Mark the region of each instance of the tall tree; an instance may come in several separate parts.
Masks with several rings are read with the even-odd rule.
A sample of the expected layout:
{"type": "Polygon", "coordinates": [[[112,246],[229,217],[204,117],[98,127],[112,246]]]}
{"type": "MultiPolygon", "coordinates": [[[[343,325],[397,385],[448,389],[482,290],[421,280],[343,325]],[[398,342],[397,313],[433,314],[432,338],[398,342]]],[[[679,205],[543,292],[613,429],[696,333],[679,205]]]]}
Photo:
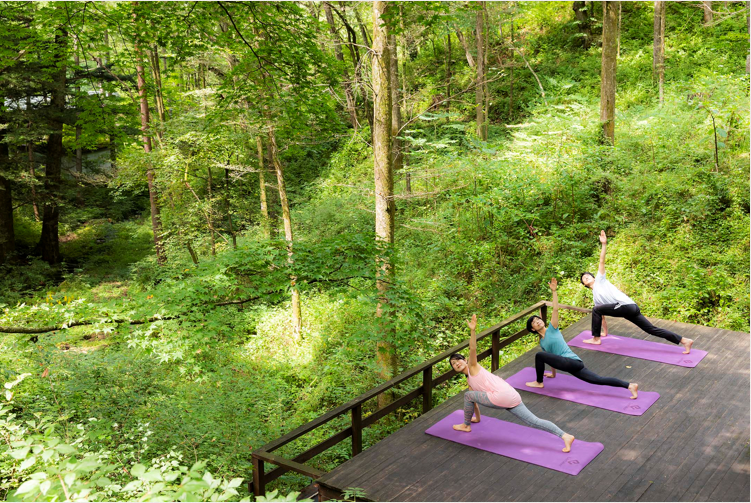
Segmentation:
{"type": "Polygon", "coordinates": [[[156,129],[157,135],[160,141],[162,141],[164,124],[166,121],[166,112],[163,97],[163,91],[160,66],[158,47],[155,43],[152,48],[148,53],[154,86],[154,101],[159,119],[159,123],[156,129]]]}
{"type": "MultiPolygon", "coordinates": [[[[134,42],[134,50],[136,57],[136,62],[137,84],[140,101],[140,106],[141,128],[144,152],[148,155],[152,152],[151,136],[149,130],[149,110],[143,61],[143,56],[137,36],[134,42]]],[[[160,216],[153,168],[149,160],[147,171],[147,179],[150,203],[152,227],[155,249],[158,263],[162,264],[166,263],[166,255],[163,247],[162,238],[162,228],[160,216]]],[[[140,21],[135,9],[133,15],[134,25],[137,26],[140,21]]],[[[134,7],[138,9],[138,2],[134,2],[134,7]]]]}
{"type": "MultiPolygon", "coordinates": [[[[393,179],[391,145],[392,109],[391,75],[391,56],[389,44],[389,28],[383,17],[386,11],[388,3],[381,0],[375,0],[373,4],[373,33],[372,82],[374,97],[374,116],[373,139],[375,194],[375,220],[376,240],[386,248],[394,242],[395,206],[393,195],[393,179]]],[[[390,280],[393,275],[393,268],[386,255],[382,254],[377,259],[377,288],[379,299],[376,309],[376,317],[380,320],[382,328],[376,350],[376,361],[380,377],[385,380],[391,378],[397,369],[397,359],[395,348],[390,341],[391,335],[388,320],[384,319],[384,312],[388,302],[387,296],[390,280]]],[[[383,405],[388,398],[380,395],[378,404],[383,405]]]]}
{"type": "Polygon", "coordinates": [[[342,83],[351,125],[356,131],[359,127],[359,124],[356,111],[355,100],[352,88],[352,84],[347,67],[344,63],[343,53],[341,47],[342,42],[338,34],[335,24],[331,6],[329,2],[323,2],[325,15],[333,41],[335,55],[336,59],[340,62],[342,70],[342,83]]]}
{"type": "MultiPolygon", "coordinates": [[[[407,84],[406,59],[407,49],[404,20],[405,18],[403,4],[399,4],[399,14],[403,56],[401,59],[402,66],[399,74],[401,78],[401,105],[398,110],[399,128],[396,130],[400,132],[403,125],[402,113],[407,114],[407,84]]],[[[407,156],[408,144],[399,139],[399,149],[400,155],[398,169],[402,170],[407,167],[407,156]]],[[[411,173],[406,169],[405,176],[405,189],[408,194],[412,194],[411,179],[411,173]]],[[[398,85],[395,78],[393,81],[394,85],[398,85]]],[[[449,45],[449,54],[450,52],[450,43],[449,45]]]]}
{"type": "Polygon", "coordinates": [[[654,1],[654,22],[653,51],[653,75],[657,78],[659,87],[659,103],[662,105],[664,101],[664,70],[665,42],[664,38],[665,32],[665,16],[666,10],[665,1],[654,1]]]}
{"type": "Polygon", "coordinates": [[[397,39],[393,31],[389,35],[389,49],[391,54],[390,67],[390,83],[392,110],[391,130],[392,152],[392,168],[393,172],[401,171],[403,164],[402,142],[397,137],[400,133],[402,124],[399,89],[399,77],[398,66],[399,62],[397,54],[397,39]]]}
{"type": "Polygon", "coordinates": [[[55,69],[52,74],[51,91],[51,101],[48,126],[49,130],[47,145],[45,174],[42,198],[43,202],[42,230],[38,247],[43,260],[52,265],[60,263],[58,227],[59,217],[58,199],[60,190],[62,159],[64,154],[63,143],[63,123],[65,111],[66,93],[66,77],[68,49],[68,34],[66,30],[58,28],[55,37],[53,64],[55,69]]]}
{"type": "MultiPolygon", "coordinates": [[[[38,206],[36,190],[36,181],[34,147],[34,142],[32,138],[32,122],[29,118],[28,125],[28,129],[29,139],[26,147],[29,165],[30,186],[32,206],[35,220],[38,222],[41,220],[38,206]]],[[[32,108],[31,101],[31,95],[26,95],[26,110],[29,115],[32,108]]]]}
{"type": "Polygon", "coordinates": [[[620,7],[620,1],[605,1],[603,7],[602,61],[601,66],[601,85],[600,120],[603,130],[603,139],[613,145],[615,141],[615,131],[614,127],[615,109],[616,85],[617,55],[617,44],[618,14],[620,7]]]}
{"type": "MultiPolygon", "coordinates": [[[[287,195],[283,169],[282,165],[279,158],[275,134],[273,127],[269,127],[268,138],[271,155],[271,159],[275,169],[280,200],[288,255],[288,263],[293,264],[293,233],[291,221],[291,217],[287,195]]],[[[300,299],[299,292],[296,285],[297,279],[293,274],[290,278],[291,286],[291,300],[292,314],[293,332],[296,338],[301,337],[302,321],[300,299]]]]}
{"type": "Polygon", "coordinates": [[[7,173],[10,166],[8,151],[9,151],[8,144],[4,141],[3,134],[0,137],[0,264],[2,264],[15,249],[15,242],[11,185],[11,181],[7,173]]]}
{"type": "Polygon", "coordinates": [[[712,23],[713,21],[712,1],[702,1],[703,17],[703,24],[706,26],[712,23]]]}
{"type": "MultiPolygon", "coordinates": [[[[746,2],[747,31],[747,33],[751,39],[751,2],[746,2]]],[[[746,74],[751,73],[751,46],[749,46],[749,52],[746,58],[746,74]]]]}
{"type": "Polygon", "coordinates": [[[270,223],[267,199],[265,177],[264,155],[263,148],[263,142],[260,134],[256,137],[257,145],[257,154],[259,166],[259,177],[260,199],[261,216],[262,220],[261,224],[265,239],[270,239],[270,223]]]}
{"type": "MultiPolygon", "coordinates": [[[[80,122],[80,114],[76,112],[75,143],[76,147],[75,154],[75,169],[78,177],[77,181],[76,196],[78,206],[83,206],[83,200],[81,192],[81,188],[83,175],[83,164],[81,139],[82,129],[80,122]]],[[[80,59],[78,52],[78,43],[77,39],[74,39],[74,63],[75,67],[74,71],[79,71],[80,59]]],[[[80,97],[81,88],[77,85],[75,89],[76,98],[77,102],[80,97]]],[[[76,108],[80,109],[80,103],[76,103],[76,108]]]]}
{"type": "Polygon", "coordinates": [[[484,54],[485,50],[484,43],[484,8],[485,2],[481,0],[480,7],[476,13],[476,25],[475,30],[477,51],[476,68],[476,97],[475,106],[476,112],[477,134],[480,139],[484,141],[487,140],[487,135],[485,103],[485,58],[484,54]]]}
{"type": "Polygon", "coordinates": [[[591,15],[585,1],[573,1],[573,9],[578,29],[581,36],[582,43],[582,47],[586,49],[590,48],[592,36],[591,25],[589,20],[591,15]]]}
{"type": "Polygon", "coordinates": [[[460,41],[465,52],[465,56],[468,64],[471,69],[475,69],[476,64],[474,58],[471,53],[469,45],[464,35],[460,28],[456,28],[455,32],[459,41],[460,41]]]}

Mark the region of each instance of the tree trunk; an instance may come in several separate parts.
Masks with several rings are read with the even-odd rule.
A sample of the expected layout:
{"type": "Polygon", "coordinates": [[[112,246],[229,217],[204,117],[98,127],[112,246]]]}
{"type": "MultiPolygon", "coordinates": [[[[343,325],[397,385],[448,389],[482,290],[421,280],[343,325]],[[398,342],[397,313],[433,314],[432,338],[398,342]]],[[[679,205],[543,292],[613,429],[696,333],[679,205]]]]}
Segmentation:
{"type": "Polygon", "coordinates": [[[212,202],[213,194],[213,188],[212,171],[210,165],[207,169],[207,206],[208,222],[210,234],[211,242],[211,252],[212,256],[216,256],[216,248],[215,231],[213,223],[213,206],[212,202]]]}
{"type": "MultiPolygon", "coordinates": [[[[484,59],[484,14],[482,9],[477,11],[476,16],[476,26],[475,30],[477,51],[476,70],[476,99],[475,106],[476,112],[477,134],[480,139],[484,141],[487,140],[487,131],[485,126],[484,95],[485,68],[484,59]]],[[[484,9],[484,2],[479,2],[482,6],[484,9]]]]}
{"type": "Polygon", "coordinates": [[[65,30],[60,29],[55,38],[55,59],[58,69],[53,78],[49,127],[50,132],[48,137],[44,186],[44,192],[42,196],[43,204],[42,230],[38,247],[41,253],[42,259],[52,265],[60,263],[58,230],[59,210],[56,200],[59,196],[61,177],[62,158],[64,154],[63,143],[63,118],[65,111],[66,85],[66,77],[67,43],[68,35],[65,30]]]}
{"type": "Polygon", "coordinates": [[[403,165],[402,142],[397,137],[400,133],[402,123],[401,116],[398,75],[398,62],[396,36],[393,32],[389,34],[389,51],[391,55],[390,62],[390,81],[389,85],[391,93],[392,112],[391,116],[392,162],[392,171],[395,173],[400,171],[403,165]]]}
{"type": "Polygon", "coordinates": [[[617,56],[617,37],[619,1],[605,1],[603,7],[602,61],[601,66],[601,87],[600,118],[603,134],[603,139],[611,145],[615,144],[614,131],[617,56]]]}
{"type": "Polygon", "coordinates": [[[712,1],[702,1],[703,13],[703,23],[705,27],[713,22],[712,1]]]}
{"type": "MultiPolygon", "coordinates": [[[[485,28],[483,36],[484,40],[484,46],[483,57],[484,55],[483,68],[486,73],[487,72],[488,64],[489,42],[488,27],[490,21],[487,2],[484,2],[483,6],[484,24],[484,28],[485,28]]],[[[490,97],[488,79],[484,77],[484,130],[485,140],[487,140],[489,128],[490,97]]]]}
{"type": "MultiPolygon", "coordinates": [[[[375,220],[376,240],[386,247],[394,243],[394,233],[395,203],[393,196],[393,175],[391,150],[392,100],[390,71],[391,67],[389,42],[389,27],[381,20],[388,2],[375,0],[373,4],[373,34],[372,81],[374,96],[374,122],[373,139],[375,194],[375,220]]],[[[379,370],[379,377],[384,380],[390,379],[397,370],[397,357],[395,348],[391,342],[391,333],[383,319],[387,302],[388,286],[394,270],[385,255],[380,255],[376,260],[377,274],[377,288],[379,299],[376,309],[376,316],[382,323],[380,338],[376,348],[376,363],[379,370]]],[[[378,397],[379,406],[383,406],[390,398],[383,394],[378,397]]]]}
{"type": "MultiPolygon", "coordinates": [[[[34,151],[34,142],[30,139],[27,145],[27,150],[29,165],[29,172],[31,184],[30,186],[33,211],[34,215],[35,221],[40,222],[40,215],[38,207],[36,191],[36,181],[34,151]]],[[[31,98],[27,94],[26,101],[26,109],[27,111],[31,110],[31,98]]],[[[32,123],[29,119],[28,128],[29,136],[31,137],[31,131],[32,123]]]]}
{"type": "Polygon", "coordinates": [[[446,107],[448,111],[450,111],[451,103],[451,80],[452,76],[451,69],[452,59],[451,36],[450,32],[446,34],[447,42],[447,47],[446,70],[446,107]]]}
{"type": "MultiPolygon", "coordinates": [[[[293,236],[290,212],[282,166],[278,156],[278,150],[273,128],[269,128],[268,138],[271,155],[271,159],[275,169],[283,218],[285,234],[285,239],[287,243],[288,257],[288,262],[293,265],[293,236]]],[[[299,292],[296,286],[296,275],[290,275],[291,291],[291,300],[292,314],[293,334],[298,340],[301,336],[302,320],[299,292]]]]}
{"type": "Polygon", "coordinates": [[[225,193],[226,210],[228,222],[229,231],[232,238],[233,247],[236,251],[237,247],[236,236],[234,231],[232,218],[230,204],[230,190],[229,173],[229,169],[225,169],[225,187],[226,195],[225,193]]]}
{"type": "MultiPolygon", "coordinates": [[[[81,193],[82,177],[82,148],[80,144],[82,131],[81,127],[77,122],[75,130],[75,140],[76,147],[75,156],[75,169],[77,174],[76,187],[76,197],[78,207],[83,207],[83,198],[81,193]]],[[[78,47],[74,41],[74,62],[77,71],[80,63],[79,55],[77,51],[78,47]]],[[[78,97],[80,93],[80,86],[76,86],[75,90],[76,94],[76,101],[78,101],[78,97]]],[[[76,123],[79,119],[79,115],[77,112],[76,117],[76,123]]],[[[78,104],[75,105],[78,109],[78,104]]]]}
{"type": "MultiPolygon", "coordinates": [[[[401,62],[401,106],[398,110],[399,126],[400,131],[403,125],[402,113],[407,114],[407,95],[406,68],[407,52],[406,37],[402,35],[402,40],[403,56],[401,62]]],[[[403,169],[407,168],[407,155],[408,145],[399,139],[399,148],[401,155],[399,162],[399,169],[403,169]]],[[[408,194],[412,193],[411,182],[411,173],[406,169],[405,176],[405,189],[408,194]]],[[[403,35],[405,33],[403,5],[399,4],[400,14],[400,27],[403,35]]],[[[398,85],[396,79],[392,79],[392,85],[398,85]]]]}
{"type": "Polygon", "coordinates": [[[464,50],[467,61],[471,69],[475,69],[475,62],[465,38],[463,34],[460,29],[456,28],[455,32],[464,50]]]}
{"type": "Polygon", "coordinates": [[[620,58],[620,52],[621,28],[622,12],[622,8],[623,2],[619,2],[618,7],[617,31],[617,58],[620,58]]]}
{"type": "Polygon", "coordinates": [[[359,123],[356,110],[355,101],[352,89],[352,85],[347,68],[344,62],[343,54],[341,48],[342,41],[338,35],[335,25],[331,5],[327,2],[323,2],[324,11],[333,40],[335,55],[336,59],[342,63],[343,85],[347,105],[347,109],[350,118],[350,122],[356,131],[359,127],[359,123]]]}
{"type": "Polygon", "coordinates": [[[654,1],[654,17],[653,56],[653,75],[657,78],[659,87],[659,102],[661,106],[664,101],[664,57],[665,43],[664,39],[665,29],[665,16],[666,8],[665,1],[654,1]]]}
{"type": "Polygon", "coordinates": [[[587,9],[585,1],[573,1],[573,8],[579,32],[582,36],[582,46],[585,50],[590,47],[592,38],[591,25],[589,19],[591,14],[587,9]]]}
{"type": "Polygon", "coordinates": [[[512,120],[513,114],[513,102],[514,80],[514,60],[515,52],[513,48],[515,43],[514,36],[514,21],[513,16],[511,17],[510,36],[512,49],[511,52],[510,81],[509,102],[509,120],[512,120]]]}
{"type": "Polygon", "coordinates": [[[370,48],[373,44],[373,43],[368,36],[367,31],[361,17],[356,5],[354,5],[353,8],[357,22],[363,38],[363,43],[370,48]]]}
{"type": "MultiPolygon", "coordinates": [[[[116,153],[116,146],[114,138],[115,135],[110,131],[108,134],[108,147],[109,149],[111,166],[114,168],[115,167],[117,151],[116,153]]],[[[108,50],[105,53],[104,62],[101,58],[98,62],[98,66],[108,66],[110,59],[110,54],[108,50]]],[[[108,33],[105,29],[103,36],[104,43],[105,47],[109,47],[108,38],[108,33]]],[[[108,99],[110,96],[110,92],[106,91],[105,95],[108,99]]]]}
{"type": "Polygon", "coordinates": [[[259,167],[260,202],[262,218],[262,228],[266,239],[270,239],[270,221],[267,200],[265,178],[265,171],[262,139],[259,133],[257,137],[257,148],[259,167]]]}
{"type": "Polygon", "coordinates": [[[8,143],[0,142],[0,264],[4,263],[7,258],[15,249],[15,244],[11,182],[3,175],[10,168],[9,151],[8,143]]]}
{"type": "MultiPolygon", "coordinates": [[[[151,138],[149,134],[149,110],[143,64],[143,57],[138,42],[133,44],[136,57],[137,85],[140,101],[140,109],[141,127],[144,151],[147,155],[151,153],[152,149],[151,138]]],[[[153,234],[157,259],[158,264],[162,265],[166,263],[166,257],[162,243],[161,228],[161,223],[158,204],[158,197],[154,180],[154,173],[150,161],[147,170],[147,178],[149,194],[152,225],[153,234]]],[[[139,24],[135,11],[133,15],[135,25],[139,24]]],[[[138,2],[133,2],[136,7],[138,2]]]]}
{"type": "MultiPolygon", "coordinates": [[[[747,31],[750,38],[751,38],[751,2],[746,2],[747,24],[747,31]]],[[[748,52],[746,59],[746,72],[747,74],[751,73],[751,45],[748,52]]]]}
{"type": "Polygon", "coordinates": [[[157,129],[157,133],[160,143],[163,139],[163,130],[166,119],[166,113],[163,99],[161,75],[159,63],[158,46],[156,44],[150,52],[150,64],[155,87],[154,100],[159,118],[160,122],[157,129]]]}
{"type": "MultiPolygon", "coordinates": [[[[369,102],[368,86],[363,83],[361,86],[364,96],[363,97],[365,112],[370,128],[371,138],[372,143],[372,133],[374,128],[373,119],[373,114],[369,102]]],[[[367,31],[360,15],[357,4],[354,4],[353,9],[363,40],[363,43],[369,48],[372,44],[367,34],[367,31]]]]}

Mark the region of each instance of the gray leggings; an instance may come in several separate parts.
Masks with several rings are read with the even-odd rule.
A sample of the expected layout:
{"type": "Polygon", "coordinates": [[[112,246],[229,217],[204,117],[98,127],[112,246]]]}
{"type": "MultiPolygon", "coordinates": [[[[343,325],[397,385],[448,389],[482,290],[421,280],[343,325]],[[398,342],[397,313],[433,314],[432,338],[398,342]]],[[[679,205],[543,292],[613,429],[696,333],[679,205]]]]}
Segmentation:
{"type": "Polygon", "coordinates": [[[532,427],[546,431],[560,437],[564,436],[564,432],[552,422],[538,418],[522,403],[512,408],[506,408],[495,405],[490,400],[486,392],[476,391],[467,391],[464,395],[464,425],[470,425],[474,410],[475,403],[483,405],[487,407],[498,409],[505,409],[532,427]]]}

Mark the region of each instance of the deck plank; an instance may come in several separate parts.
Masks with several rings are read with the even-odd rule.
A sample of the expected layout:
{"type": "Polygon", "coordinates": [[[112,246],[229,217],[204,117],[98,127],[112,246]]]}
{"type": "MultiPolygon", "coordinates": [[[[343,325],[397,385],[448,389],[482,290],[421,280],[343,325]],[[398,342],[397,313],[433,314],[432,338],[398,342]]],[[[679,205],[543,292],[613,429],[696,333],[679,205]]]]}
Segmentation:
{"type": "MultiPolygon", "coordinates": [[[[597,373],[639,383],[641,391],[658,391],[662,396],[643,416],[631,416],[520,391],[524,404],[540,418],[550,420],[582,440],[603,442],[605,450],[576,477],[426,435],[424,431],[454,410],[463,408],[463,393],[458,394],[319,479],[322,484],[342,490],[352,486],[364,489],[369,499],[381,501],[651,501],[749,501],[749,334],[674,322],[652,319],[653,323],[696,340],[695,347],[710,352],[698,366],[692,369],[581,349],[576,349],[588,367],[597,373]]],[[[611,333],[660,342],[624,320],[608,319],[611,333]]],[[[497,373],[506,378],[525,367],[533,366],[538,346],[501,368],[497,373]]],[[[562,331],[568,341],[590,325],[589,315],[562,331]]],[[[521,422],[505,411],[481,408],[482,415],[517,423],[521,422]]]]}

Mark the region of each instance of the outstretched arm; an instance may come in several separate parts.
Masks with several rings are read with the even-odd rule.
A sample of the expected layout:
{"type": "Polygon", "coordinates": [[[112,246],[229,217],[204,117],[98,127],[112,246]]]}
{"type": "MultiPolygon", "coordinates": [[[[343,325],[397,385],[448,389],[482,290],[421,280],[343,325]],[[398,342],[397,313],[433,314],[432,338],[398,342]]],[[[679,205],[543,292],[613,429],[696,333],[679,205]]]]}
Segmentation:
{"type": "Polygon", "coordinates": [[[555,328],[558,328],[559,322],[559,311],[557,291],[557,282],[556,278],[552,278],[549,284],[552,291],[553,304],[552,306],[553,308],[551,320],[550,324],[555,328]]]}
{"type": "Polygon", "coordinates": [[[470,329],[469,358],[468,362],[470,369],[474,368],[478,365],[477,358],[476,329],[477,323],[477,318],[475,313],[469,321],[468,319],[467,323],[470,329]]]}
{"type": "Polygon", "coordinates": [[[598,274],[605,274],[605,263],[606,251],[607,237],[603,229],[600,234],[599,239],[602,245],[601,249],[599,265],[598,274]]]}

